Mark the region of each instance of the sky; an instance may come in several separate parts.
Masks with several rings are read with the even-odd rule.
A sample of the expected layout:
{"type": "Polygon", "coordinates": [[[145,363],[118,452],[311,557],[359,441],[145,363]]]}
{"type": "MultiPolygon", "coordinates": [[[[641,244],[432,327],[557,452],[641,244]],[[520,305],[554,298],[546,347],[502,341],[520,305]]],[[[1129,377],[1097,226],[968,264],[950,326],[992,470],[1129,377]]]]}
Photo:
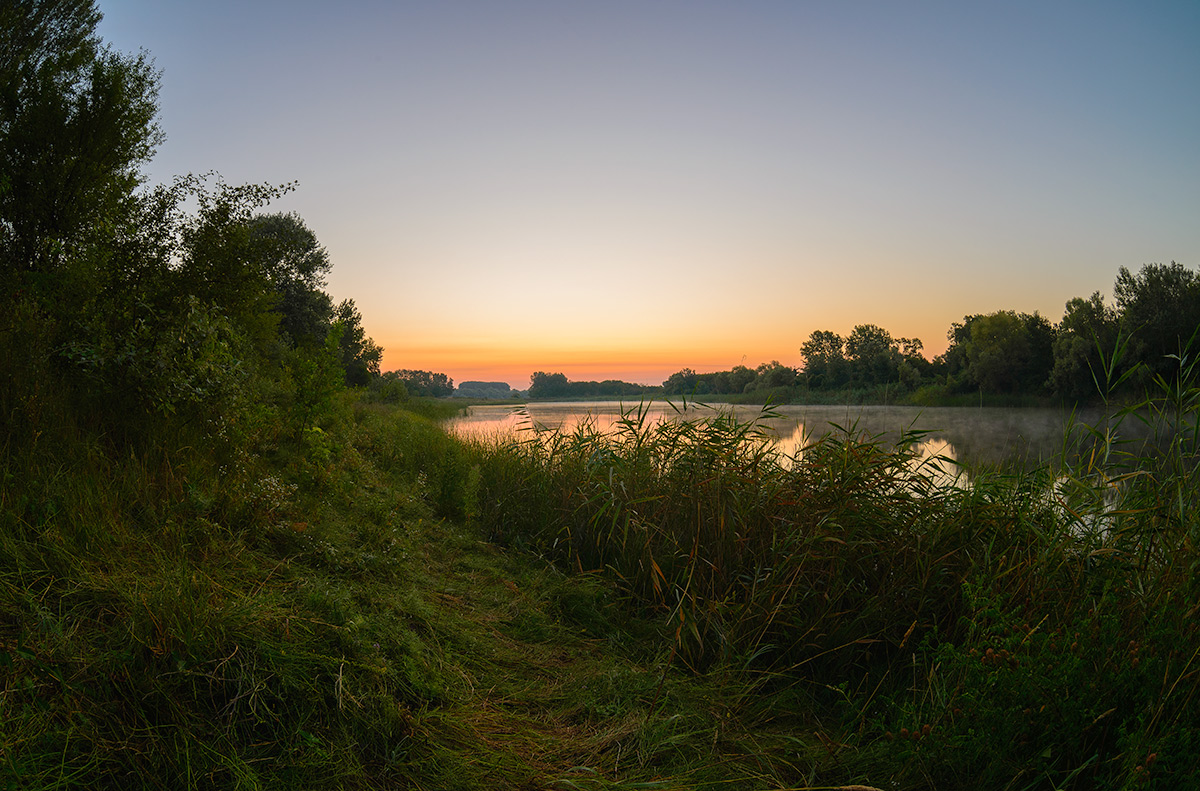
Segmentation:
{"type": "Polygon", "coordinates": [[[368,334],[385,349],[382,369],[422,369],[525,388],[533,371],[563,372],[572,380],[618,379],[655,384],[684,367],[708,372],[770,361],[802,366],[799,348],[812,332],[875,323],[898,337],[920,337],[929,357],[945,350],[948,326],[968,314],[1016,309],[1059,321],[1068,298],[1110,292],[1119,268],[1176,261],[1194,269],[1200,257],[1200,2],[891,1],[689,2],[317,2],[309,0],[99,0],[102,37],[120,51],[147,50],[161,71],[160,122],[167,139],[145,171],[151,184],[214,170],[228,183],[298,184],[267,210],[299,213],[331,255],[329,293],[356,301],[368,334]]]}

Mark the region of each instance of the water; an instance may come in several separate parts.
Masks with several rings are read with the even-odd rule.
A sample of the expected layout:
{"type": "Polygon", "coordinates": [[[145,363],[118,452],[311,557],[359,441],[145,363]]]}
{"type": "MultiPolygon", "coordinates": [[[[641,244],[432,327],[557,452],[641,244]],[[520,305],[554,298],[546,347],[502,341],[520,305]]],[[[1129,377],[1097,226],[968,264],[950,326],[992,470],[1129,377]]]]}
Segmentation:
{"type": "MultiPolygon", "coordinates": [[[[1065,435],[1070,423],[1070,414],[1060,409],[869,406],[786,406],[773,408],[774,416],[761,421],[782,454],[794,456],[813,441],[839,426],[886,441],[895,441],[904,431],[928,431],[913,448],[922,457],[940,457],[968,467],[1014,462],[1032,464],[1061,457],[1065,435]]],[[[624,410],[637,409],[637,403],[598,402],[538,402],[525,405],[523,409],[503,405],[470,407],[466,414],[450,420],[451,430],[463,436],[478,437],[510,436],[533,422],[541,426],[571,431],[582,420],[591,419],[599,431],[610,431],[624,410]]],[[[676,419],[680,413],[665,401],[648,404],[649,421],[676,419]]],[[[719,405],[720,410],[730,410],[742,421],[758,419],[762,407],[741,405],[719,405]]],[[[687,418],[703,417],[713,413],[711,408],[688,407],[687,418]]],[[[1077,421],[1099,421],[1100,413],[1076,415],[1077,421]]]]}

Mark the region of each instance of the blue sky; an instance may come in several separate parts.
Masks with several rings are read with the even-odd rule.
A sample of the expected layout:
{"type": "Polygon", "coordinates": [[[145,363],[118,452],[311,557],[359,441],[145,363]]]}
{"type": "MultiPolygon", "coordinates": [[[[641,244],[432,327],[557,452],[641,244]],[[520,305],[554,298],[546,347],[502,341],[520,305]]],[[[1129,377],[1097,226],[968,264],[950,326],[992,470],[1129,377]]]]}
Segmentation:
{"type": "Polygon", "coordinates": [[[167,139],[148,171],[152,181],[216,169],[229,182],[300,183],[275,209],[299,212],[331,252],[330,293],[356,299],[369,333],[386,349],[384,368],[433,368],[459,380],[494,379],[525,387],[533,370],[565,371],[571,379],[619,378],[656,383],[682,367],[711,370],[775,359],[798,366],[800,344],[817,328],[847,334],[855,324],[873,323],[941,352],[949,323],[969,313],[1035,309],[1057,322],[1068,298],[1110,289],[1118,268],[1174,260],[1195,268],[1200,254],[1200,3],[916,2],[579,3],[169,2],[101,0],[103,37],[121,50],[147,49],[162,70],[161,119],[167,139]]]}

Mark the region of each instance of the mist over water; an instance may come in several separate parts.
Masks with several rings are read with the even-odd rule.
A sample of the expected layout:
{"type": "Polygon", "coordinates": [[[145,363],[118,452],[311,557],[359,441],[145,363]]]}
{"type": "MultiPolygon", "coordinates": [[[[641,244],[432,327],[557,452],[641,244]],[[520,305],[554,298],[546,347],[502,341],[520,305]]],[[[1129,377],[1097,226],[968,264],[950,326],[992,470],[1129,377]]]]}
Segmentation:
{"type": "MultiPolygon", "coordinates": [[[[855,436],[877,438],[885,442],[897,442],[905,433],[923,432],[913,447],[922,458],[942,457],[969,468],[1014,463],[1031,465],[1060,458],[1071,425],[1099,423],[1103,416],[1099,411],[1072,414],[1062,409],[871,406],[779,406],[765,413],[760,406],[720,404],[712,407],[688,405],[686,411],[663,401],[643,405],[648,421],[703,418],[720,412],[731,412],[741,421],[756,420],[775,440],[779,453],[793,457],[821,436],[846,430],[855,436]]],[[[450,420],[450,430],[464,437],[507,437],[536,426],[570,431],[587,419],[601,432],[611,431],[624,412],[638,409],[638,405],[609,402],[543,402],[514,407],[502,405],[470,407],[465,414],[450,420]]]]}

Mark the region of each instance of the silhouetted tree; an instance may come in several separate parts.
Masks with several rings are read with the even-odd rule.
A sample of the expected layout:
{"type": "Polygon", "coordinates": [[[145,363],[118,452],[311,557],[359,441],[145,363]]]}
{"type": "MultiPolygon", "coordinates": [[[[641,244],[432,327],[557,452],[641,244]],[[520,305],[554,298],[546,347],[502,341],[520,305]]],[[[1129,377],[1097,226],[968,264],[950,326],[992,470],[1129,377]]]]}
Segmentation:
{"type": "Polygon", "coordinates": [[[794,384],[798,372],[793,368],[783,365],[777,360],[773,360],[768,363],[761,364],[755,369],[756,376],[751,385],[746,387],[756,390],[763,390],[781,387],[788,387],[794,384]]]}
{"type": "Polygon", "coordinates": [[[892,337],[888,331],[873,324],[856,325],[845,341],[846,356],[850,372],[851,383],[861,385],[876,385],[898,381],[898,370],[902,358],[898,341],[892,337]]]}
{"type": "Polygon", "coordinates": [[[95,32],[101,16],[91,0],[43,0],[39,2],[8,2],[0,3],[0,271],[51,271],[70,260],[77,265],[91,260],[77,253],[92,241],[111,235],[118,225],[113,218],[125,211],[141,178],[140,169],[164,138],[157,124],[158,74],[145,54],[123,55],[103,46],[95,32]]]}
{"type": "Polygon", "coordinates": [[[1125,267],[1120,268],[1114,288],[1121,330],[1131,336],[1130,361],[1143,364],[1153,374],[1167,374],[1178,364],[1166,355],[1178,354],[1197,332],[1200,322],[1200,275],[1173,261],[1170,265],[1154,263],[1145,265],[1135,276],[1125,267]]]}
{"type": "Polygon", "coordinates": [[[532,374],[530,387],[528,393],[530,398],[550,398],[566,396],[570,394],[570,388],[566,375],[561,373],[554,373],[550,374],[538,371],[532,374]]]}
{"type": "Polygon", "coordinates": [[[404,369],[384,375],[389,377],[393,376],[404,383],[408,394],[417,396],[434,397],[446,397],[452,395],[454,391],[453,379],[444,374],[423,370],[416,370],[404,369]]]}
{"type": "Polygon", "coordinates": [[[361,323],[361,316],[352,299],[346,299],[334,309],[334,324],[340,328],[339,346],[341,361],[345,372],[346,384],[353,386],[365,386],[370,384],[373,378],[381,374],[379,368],[383,350],[375,344],[371,338],[367,337],[361,323]]]}
{"type": "Polygon", "coordinates": [[[1071,399],[1081,399],[1097,395],[1104,383],[1101,365],[1101,355],[1112,353],[1118,325],[1116,310],[1104,304],[1103,296],[1097,291],[1088,299],[1076,297],[1067,301],[1063,318],[1057,327],[1053,347],[1054,362],[1048,384],[1055,394],[1071,399]]]}
{"type": "Polygon", "coordinates": [[[835,332],[824,330],[819,330],[811,333],[808,340],[802,345],[800,351],[805,360],[804,372],[807,376],[811,387],[821,389],[833,389],[845,384],[848,379],[848,367],[845,355],[845,341],[835,332]]]}
{"type": "Polygon", "coordinates": [[[280,315],[280,327],[291,345],[323,342],[333,314],[332,300],[323,290],[331,264],[326,250],[297,213],[258,214],[249,221],[250,241],[277,296],[275,309],[280,315]]]}
{"type": "Polygon", "coordinates": [[[1043,392],[1053,366],[1053,329],[1047,320],[1037,314],[1018,314],[1013,311],[998,311],[994,313],[967,317],[969,335],[964,344],[970,380],[986,392],[1001,393],[1036,393],[1043,392]]]}
{"type": "Polygon", "coordinates": [[[676,394],[685,395],[695,392],[698,374],[692,369],[685,368],[667,377],[669,378],[662,383],[663,391],[667,395],[676,394]]]}

